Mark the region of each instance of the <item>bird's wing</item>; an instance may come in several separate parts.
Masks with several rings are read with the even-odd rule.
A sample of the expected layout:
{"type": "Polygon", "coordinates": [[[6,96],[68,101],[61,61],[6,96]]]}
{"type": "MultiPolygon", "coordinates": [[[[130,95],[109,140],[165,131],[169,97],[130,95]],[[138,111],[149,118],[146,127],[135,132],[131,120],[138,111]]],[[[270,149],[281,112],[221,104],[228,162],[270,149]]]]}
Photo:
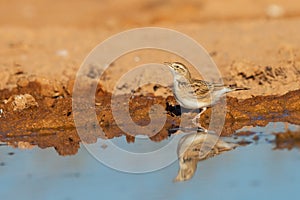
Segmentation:
{"type": "Polygon", "coordinates": [[[208,81],[194,79],[194,81],[201,84],[206,85],[210,92],[211,91],[217,91],[224,88],[231,88],[221,83],[207,82],[208,81]]]}
{"type": "Polygon", "coordinates": [[[205,96],[210,95],[208,94],[214,90],[214,85],[212,83],[201,80],[195,79],[194,78],[191,85],[192,91],[193,89],[193,94],[197,95],[198,97],[203,96],[205,96]]]}

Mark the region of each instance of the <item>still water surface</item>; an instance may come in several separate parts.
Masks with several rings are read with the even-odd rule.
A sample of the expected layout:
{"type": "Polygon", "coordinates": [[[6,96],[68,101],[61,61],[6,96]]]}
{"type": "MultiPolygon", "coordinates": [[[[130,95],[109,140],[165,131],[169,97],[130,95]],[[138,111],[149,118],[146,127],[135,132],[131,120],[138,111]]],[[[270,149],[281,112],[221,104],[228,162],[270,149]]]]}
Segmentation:
{"type": "MultiPolygon", "coordinates": [[[[36,148],[29,150],[14,149],[7,146],[0,146],[0,193],[0,199],[60,199],[64,200],[99,199],[219,199],[227,200],[236,199],[283,199],[298,198],[299,194],[298,190],[300,186],[300,149],[286,150],[272,150],[274,145],[265,141],[265,136],[274,131],[278,132],[284,130],[284,125],[280,123],[270,123],[267,127],[250,129],[262,133],[261,138],[257,144],[253,143],[199,163],[195,176],[189,181],[176,183],[172,182],[178,171],[178,162],[158,171],[144,174],[131,174],[119,172],[103,165],[96,161],[82,146],[76,156],[59,157],[53,148],[43,149],[36,148]]],[[[298,128],[291,125],[290,129],[298,128]]],[[[123,137],[124,145],[127,144],[123,137]]]]}

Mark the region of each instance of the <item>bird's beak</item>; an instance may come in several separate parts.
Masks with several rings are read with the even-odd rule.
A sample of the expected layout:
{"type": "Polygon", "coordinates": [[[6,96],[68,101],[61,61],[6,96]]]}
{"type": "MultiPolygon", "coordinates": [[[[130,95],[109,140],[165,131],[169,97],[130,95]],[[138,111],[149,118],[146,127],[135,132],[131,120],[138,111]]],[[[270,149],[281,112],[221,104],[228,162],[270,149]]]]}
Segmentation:
{"type": "Polygon", "coordinates": [[[168,62],[164,62],[164,66],[165,65],[169,67],[172,68],[172,63],[168,62]]]}

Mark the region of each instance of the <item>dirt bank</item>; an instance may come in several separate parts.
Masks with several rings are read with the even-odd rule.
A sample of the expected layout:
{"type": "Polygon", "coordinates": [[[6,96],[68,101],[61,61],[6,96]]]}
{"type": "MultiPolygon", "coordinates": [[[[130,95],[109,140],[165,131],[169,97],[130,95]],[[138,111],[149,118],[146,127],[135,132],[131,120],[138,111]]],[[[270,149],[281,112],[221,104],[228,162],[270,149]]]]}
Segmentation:
{"type": "MultiPolygon", "coordinates": [[[[79,142],[83,139],[85,142],[92,143],[96,142],[97,138],[103,136],[89,129],[90,123],[82,114],[82,120],[83,126],[77,128],[82,128],[86,127],[86,135],[81,139],[77,134],[73,120],[72,99],[72,93],[68,88],[54,89],[49,89],[47,84],[36,81],[30,82],[22,87],[20,86],[11,90],[7,89],[0,91],[2,101],[0,104],[1,114],[0,127],[0,141],[15,146],[37,145],[42,148],[49,147],[54,147],[60,155],[66,155],[75,154],[79,147],[79,142]],[[19,97],[25,94],[30,97],[29,100],[24,97],[19,97]]],[[[264,126],[269,122],[289,122],[295,124],[299,124],[300,108],[300,89],[280,96],[258,96],[243,100],[231,97],[227,97],[227,110],[226,119],[222,134],[224,136],[228,136],[245,126],[264,126]]],[[[146,96],[136,96],[130,100],[129,105],[130,107],[129,112],[134,122],[139,125],[144,126],[148,124],[150,119],[149,114],[151,106],[155,104],[159,104],[165,109],[164,113],[159,114],[167,113],[167,119],[163,128],[155,135],[149,138],[154,141],[160,141],[167,138],[172,135],[171,129],[179,126],[180,121],[192,116],[184,114],[181,116],[179,106],[171,106],[176,102],[172,96],[166,98],[149,94],[146,96]]],[[[128,142],[134,142],[134,136],[122,131],[117,125],[114,120],[111,109],[111,94],[103,90],[99,87],[96,93],[96,101],[95,110],[99,124],[108,139],[125,135],[128,142]]],[[[210,109],[201,117],[202,125],[207,126],[210,120],[210,109]]],[[[126,108],[122,106],[125,96],[119,96],[116,101],[120,103],[117,113],[126,112],[126,108]]]]}

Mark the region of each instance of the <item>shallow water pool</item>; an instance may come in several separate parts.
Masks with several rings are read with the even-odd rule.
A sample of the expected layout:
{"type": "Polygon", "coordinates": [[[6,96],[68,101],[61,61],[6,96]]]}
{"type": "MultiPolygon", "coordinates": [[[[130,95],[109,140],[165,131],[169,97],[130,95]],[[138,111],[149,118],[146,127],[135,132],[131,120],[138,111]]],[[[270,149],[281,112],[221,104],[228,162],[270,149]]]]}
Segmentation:
{"type": "MultiPolygon", "coordinates": [[[[300,181],[300,175],[298,171],[300,164],[300,149],[284,150],[273,150],[274,144],[266,141],[264,137],[272,138],[268,133],[284,131],[284,123],[270,123],[266,128],[252,128],[251,130],[262,133],[259,141],[246,146],[241,146],[236,149],[198,163],[198,169],[194,177],[188,181],[177,183],[172,182],[178,171],[178,163],[176,162],[165,168],[155,172],[143,174],[135,174],[123,173],[109,168],[100,163],[95,159],[82,146],[76,156],[59,157],[53,148],[41,149],[36,147],[31,150],[25,150],[15,149],[5,145],[1,146],[0,163],[0,191],[1,199],[60,199],[64,200],[87,199],[209,199],[266,199],[276,199],[297,198],[300,181]]],[[[296,126],[291,125],[290,129],[296,129],[296,126]]],[[[124,138],[124,145],[127,144],[124,138]]]]}

